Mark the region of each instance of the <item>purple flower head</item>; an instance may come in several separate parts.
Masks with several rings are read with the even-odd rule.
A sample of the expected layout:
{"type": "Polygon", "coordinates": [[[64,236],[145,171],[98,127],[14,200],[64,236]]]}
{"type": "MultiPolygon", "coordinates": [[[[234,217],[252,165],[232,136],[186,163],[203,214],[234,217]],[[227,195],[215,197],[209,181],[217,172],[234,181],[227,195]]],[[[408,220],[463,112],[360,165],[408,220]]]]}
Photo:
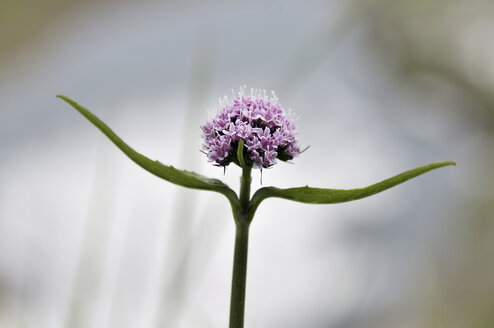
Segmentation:
{"type": "Polygon", "coordinates": [[[282,108],[273,91],[272,97],[268,98],[265,91],[251,89],[250,97],[245,95],[245,87],[243,87],[230,103],[226,97],[220,100],[222,108],[217,112],[216,116],[202,127],[204,140],[203,149],[207,156],[209,162],[213,162],[219,166],[226,166],[233,162],[238,164],[237,155],[237,148],[240,140],[244,141],[244,157],[247,163],[255,168],[268,168],[275,164],[277,159],[284,161],[291,160],[299,154],[300,150],[296,142],[295,136],[297,132],[293,123],[286,118],[282,108]]]}

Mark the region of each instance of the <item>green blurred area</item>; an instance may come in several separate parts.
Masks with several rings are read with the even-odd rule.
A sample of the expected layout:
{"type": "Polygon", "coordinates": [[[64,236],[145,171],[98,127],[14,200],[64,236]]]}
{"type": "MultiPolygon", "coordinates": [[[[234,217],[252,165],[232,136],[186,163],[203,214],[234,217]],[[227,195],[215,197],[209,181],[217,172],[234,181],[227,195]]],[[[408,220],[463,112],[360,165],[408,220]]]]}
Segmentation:
{"type": "MultiPolygon", "coordinates": [[[[413,89],[416,97],[433,97],[450,104],[449,113],[468,123],[473,134],[482,135],[482,149],[471,149],[472,165],[458,200],[451,200],[450,223],[445,229],[442,239],[437,240],[431,249],[433,261],[424,269],[432,279],[417,280],[414,293],[415,315],[419,317],[419,327],[494,327],[494,123],[494,62],[492,58],[494,48],[494,2],[490,1],[383,1],[371,3],[374,15],[370,19],[369,41],[380,55],[384,65],[392,64],[392,72],[406,86],[413,89]]],[[[402,318],[396,318],[396,322],[384,325],[377,321],[372,327],[398,327],[402,318]]],[[[419,109],[419,115],[431,115],[427,111],[419,109]]]]}
{"type": "Polygon", "coordinates": [[[10,50],[31,39],[35,39],[44,28],[49,25],[51,20],[61,12],[66,9],[69,2],[62,0],[45,0],[41,1],[33,0],[2,0],[0,3],[0,52],[3,56],[10,50]]]}

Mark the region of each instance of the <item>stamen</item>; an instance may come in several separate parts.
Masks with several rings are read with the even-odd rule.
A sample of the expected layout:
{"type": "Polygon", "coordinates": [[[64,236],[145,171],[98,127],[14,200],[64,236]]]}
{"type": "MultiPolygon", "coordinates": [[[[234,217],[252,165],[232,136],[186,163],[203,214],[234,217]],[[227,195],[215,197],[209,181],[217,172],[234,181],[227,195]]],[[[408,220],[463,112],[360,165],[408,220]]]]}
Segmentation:
{"type": "Polygon", "coordinates": [[[219,98],[220,106],[223,107],[227,106],[229,102],[228,96],[225,95],[225,96],[219,98]]]}
{"type": "Polygon", "coordinates": [[[300,118],[301,117],[294,112],[296,111],[294,111],[290,108],[288,109],[288,113],[287,115],[289,119],[293,122],[295,122],[299,120],[300,118]]]}
{"type": "Polygon", "coordinates": [[[271,94],[272,95],[271,100],[275,103],[277,103],[279,99],[276,95],[274,91],[272,89],[271,94]]]}
{"type": "Polygon", "coordinates": [[[241,97],[245,96],[246,85],[244,85],[240,87],[239,90],[238,95],[239,93],[239,97],[241,97]]]}

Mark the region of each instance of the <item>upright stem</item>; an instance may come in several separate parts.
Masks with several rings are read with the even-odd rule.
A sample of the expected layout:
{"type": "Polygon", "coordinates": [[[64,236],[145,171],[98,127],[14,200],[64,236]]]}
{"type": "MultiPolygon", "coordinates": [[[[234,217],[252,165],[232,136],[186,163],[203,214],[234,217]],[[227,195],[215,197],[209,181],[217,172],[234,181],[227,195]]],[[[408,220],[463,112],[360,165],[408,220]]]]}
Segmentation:
{"type": "Polygon", "coordinates": [[[249,222],[236,222],[236,232],[233,269],[231,298],[230,309],[230,328],[243,328],[244,324],[245,298],[247,265],[248,247],[249,222]]]}
{"type": "Polygon", "coordinates": [[[252,168],[247,166],[242,168],[242,173],[240,191],[239,199],[242,210],[246,210],[249,204],[250,198],[250,188],[252,179],[251,176],[251,172],[252,168]]]}
{"type": "Polygon", "coordinates": [[[244,167],[241,179],[241,183],[239,199],[241,207],[235,217],[236,232],[233,269],[231,298],[230,309],[230,328],[243,328],[244,324],[245,298],[247,265],[249,227],[252,218],[247,214],[247,210],[250,199],[251,167],[244,167]]]}

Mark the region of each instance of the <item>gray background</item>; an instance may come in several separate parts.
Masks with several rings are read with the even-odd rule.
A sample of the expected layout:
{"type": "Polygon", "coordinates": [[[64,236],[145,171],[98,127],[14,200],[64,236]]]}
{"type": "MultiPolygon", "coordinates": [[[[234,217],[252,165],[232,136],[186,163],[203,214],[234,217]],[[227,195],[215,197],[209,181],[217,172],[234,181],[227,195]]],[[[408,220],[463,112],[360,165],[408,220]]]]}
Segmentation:
{"type": "MultiPolygon", "coordinates": [[[[459,166],[440,169],[371,198],[338,205],[307,205],[272,199],[262,204],[252,225],[247,292],[246,327],[489,327],[494,325],[494,170],[494,7],[491,1],[427,1],[423,0],[198,2],[192,1],[0,1],[0,327],[227,327],[234,231],[228,203],[218,194],[183,189],[155,178],[132,163],[98,131],[55,95],[65,94],[92,110],[135,149],[164,163],[219,178],[238,189],[239,168],[229,167],[226,172],[207,163],[201,152],[200,127],[218,107],[218,98],[243,85],[276,91],[282,105],[296,112],[300,145],[312,147],[291,165],[283,163],[263,173],[263,185],[350,188],[365,186],[411,168],[434,161],[455,160],[459,166]]],[[[255,171],[253,189],[260,187],[260,174],[255,171]]]]}

